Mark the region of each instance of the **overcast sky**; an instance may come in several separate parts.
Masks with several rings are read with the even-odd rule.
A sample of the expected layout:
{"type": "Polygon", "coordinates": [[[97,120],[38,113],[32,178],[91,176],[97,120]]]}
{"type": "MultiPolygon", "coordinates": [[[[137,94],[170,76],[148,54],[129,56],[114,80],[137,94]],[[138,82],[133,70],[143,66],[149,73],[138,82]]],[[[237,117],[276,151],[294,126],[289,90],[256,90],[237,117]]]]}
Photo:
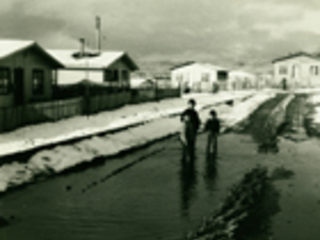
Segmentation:
{"type": "Polygon", "coordinates": [[[218,64],[244,62],[248,64],[259,63],[268,63],[274,58],[292,52],[301,50],[310,51],[320,50],[320,0],[191,0],[49,0],[1,0],[0,7],[0,32],[1,38],[10,38],[33,39],[48,48],[79,48],[78,38],[85,37],[89,40],[90,46],[94,44],[95,15],[100,15],[102,19],[102,28],[105,39],[103,43],[104,49],[112,49],[125,50],[141,60],[204,60],[212,61],[218,64]]]}

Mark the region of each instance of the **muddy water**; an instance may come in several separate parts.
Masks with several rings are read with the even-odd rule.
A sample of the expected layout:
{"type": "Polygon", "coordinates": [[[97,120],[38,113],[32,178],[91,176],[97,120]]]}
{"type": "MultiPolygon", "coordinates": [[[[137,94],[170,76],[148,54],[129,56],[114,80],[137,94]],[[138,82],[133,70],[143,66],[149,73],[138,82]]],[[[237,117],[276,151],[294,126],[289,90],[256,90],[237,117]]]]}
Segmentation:
{"type": "MultiPolygon", "coordinates": [[[[194,166],[181,164],[179,144],[176,138],[171,139],[125,157],[108,161],[104,164],[95,168],[59,177],[32,185],[4,196],[0,199],[1,215],[10,220],[10,225],[0,230],[0,239],[105,239],[179,239],[189,230],[197,226],[210,209],[214,209],[225,195],[227,187],[240,178],[241,174],[229,170],[231,162],[229,156],[227,160],[222,157],[217,160],[217,166],[212,162],[208,162],[204,156],[205,136],[200,136],[198,143],[198,158],[194,166]],[[143,159],[138,163],[117,174],[111,175],[114,170],[139,158],[143,159]]],[[[228,148],[224,143],[221,147],[221,152],[226,152],[228,148]]]]}
{"type": "MultiPolygon", "coordinates": [[[[292,177],[275,182],[276,188],[281,192],[277,203],[279,210],[268,222],[268,236],[262,236],[258,239],[284,239],[299,240],[303,239],[318,240],[320,236],[318,225],[320,221],[320,164],[319,160],[320,152],[318,139],[295,142],[283,139],[279,143],[279,152],[262,154],[258,152],[256,138],[248,134],[235,134],[231,133],[222,136],[219,140],[219,154],[215,162],[209,161],[204,157],[206,136],[200,135],[198,141],[197,159],[194,165],[183,165],[180,161],[180,147],[176,138],[172,138],[126,156],[108,161],[95,167],[61,176],[35,184],[0,197],[0,215],[9,220],[10,225],[0,229],[0,240],[36,239],[84,239],[88,240],[95,239],[179,239],[191,229],[195,229],[201,221],[202,217],[207,215],[210,210],[214,210],[226,195],[228,188],[242,178],[243,174],[257,165],[267,166],[270,171],[283,166],[294,173],[292,177]]],[[[268,104],[260,111],[264,113],[271,110],[273,104],[268,104]]],[[[263,121],[262,117],[255,117],[263,121]]]]}

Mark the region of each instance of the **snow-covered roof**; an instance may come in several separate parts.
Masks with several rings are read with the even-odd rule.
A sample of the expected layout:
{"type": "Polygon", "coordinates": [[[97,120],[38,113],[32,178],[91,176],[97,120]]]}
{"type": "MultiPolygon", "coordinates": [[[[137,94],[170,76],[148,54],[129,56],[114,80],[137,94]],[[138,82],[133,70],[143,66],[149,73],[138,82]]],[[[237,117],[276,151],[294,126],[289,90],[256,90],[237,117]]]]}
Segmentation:
{"type": "Polygon", "coordinates": [[[142,85],[143,84],[154,84],[155,82],[155,80],[154,79],[146,78],[132,78],[130,81],[131,88],[132,87],[138,87],[142,85]]]}
{"type": "Polygon", "coordinates": [[[83,58],[75,57],[74,54],[80,53],[76,50],[47,50],[49,54],[50,54],[59,60],[67,68],[72,68],[76,69],[89,68],[101,69],[109,67],[113,63],[121,58],[125,58],[132,69],[137,71],[138,67],[134,61],[129,57],[127,53],[119,51],[107,51],[88,57],[81,57],[83,58]]]}
{"type": "Polygon", "coordinates": [[[22,51],[26,49],[31,47],[35,47],[36,48],[58,67],[63,67],[63,65],[56,59],[51,55],[46,52],[41,46],[34,41],[32,40],[22,40],[4,39],[0,39],[0,59],[3,59],[12,55],[20,51],[22,51]]]}
{"type": "Polygon", "coordinates": [[[0,59],[4,58],[13,54],[17,52],[27,48],[35,44],[35,41],[27,40],[9,40],[5,39],[7,40],[0,40],[0,59]]]}
{"type": "Polygon", "coordinates": [[[308,53],[304,52],[299,52],[292,54],[282,57],[275,59],[272,61],[273,64],[279,62],[288,60],[294,58],[303,56],[306,57],[319,61],[320,59],[318,57],[308,53]]]}
{"type": "Polygon", "coordinates": [[[187,68],[191,66],[198,66],[206,68],[211,70],[218,71],[228,71],[228,69],[227,68],[216,65],[214,65],[210,63],[206,63],[196,62],[191,61],[184,64],[181,64],[175,67],[171,68],[171,71],[174,71],[180,69],[187,68]]]}

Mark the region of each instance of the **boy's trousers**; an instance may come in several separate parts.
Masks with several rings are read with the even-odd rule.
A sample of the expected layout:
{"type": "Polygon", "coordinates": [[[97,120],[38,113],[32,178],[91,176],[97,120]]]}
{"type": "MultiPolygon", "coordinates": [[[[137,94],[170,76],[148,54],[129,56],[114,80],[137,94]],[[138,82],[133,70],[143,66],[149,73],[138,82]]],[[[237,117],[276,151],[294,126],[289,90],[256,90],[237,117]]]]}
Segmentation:
{"type": "Polygon", "coordinates": [[[207,143],[207,153],[217,153],[218,136],[218,135],[214,133],[210,133],[208,134],[207,143]]]}

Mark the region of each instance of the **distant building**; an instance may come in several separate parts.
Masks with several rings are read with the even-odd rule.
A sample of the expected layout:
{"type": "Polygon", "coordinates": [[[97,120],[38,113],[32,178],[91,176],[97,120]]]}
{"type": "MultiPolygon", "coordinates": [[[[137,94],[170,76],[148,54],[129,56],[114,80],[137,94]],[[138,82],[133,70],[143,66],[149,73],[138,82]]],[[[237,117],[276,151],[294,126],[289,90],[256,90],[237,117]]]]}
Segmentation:
{"type": "Polygon", "coordinates": [[[206,63],[188,62],[188,63],[177,66],[171,69],[171,80],[173,85],[181,87],[182,91],[210,92],[214,91],[218,86],[225,89],[228,78],[228,70],[225,68],[206,63]]]}
{"type": "Polygon", "coordinates": [[[257,79],[255,75],[246,71],[242,70],[233,70],[229,72],[229,76],[228,87],[229,90],[233,90],[248,89],[257,87],[257,83],[256,81],[257,79]]]}
{"type": "Polygon", "coordinates": [[[32,102],[46,101],[51,99],[52,93],[52,81],[53,83],[55,70],[64,66],[57,60],[46,52],[40,45],[33,41],[11,40],[0,40],[0,107],[5,107],[24,104],[32,102]]]}
{"type": "Polygon", "coordinates": [[[96,53],[82,52],[71,50],[48,50],[49,53],[60,61],[64,65],[64,69],[59,70],[57,76],[57,83],[60,85],[77,83],[85,79],[94,82],[108,84],[106,85],[122,88],[128,88],[130,85],[130,76],[132,71],[138,70],[138,66],[126,52],[106,52],[96,53]]]}
{"type": "Polygon", "coordinates": [[[259,89],[268,88],[272,87],[274,77],[273,76],[271,73],[260,73],[258,74],[257,75],[257,88],[259,89]]]}
{"type": "Polygon", "coordinates": [[[272,62],[274,71],[274,87],[289,88],[297,88],[316,87],[320,87],[320,59],[312,55],[302,52],[276,59],[272,62]]]}
{"type": "Polygon", "coordinates": [[[154,74],[154,77],[156,81],[157,88],[167,89],[174,88],[178,88],[174,86],[173,85],[171,79],[170,72],[159,72],[154,74]]]}
{"type": "Polygon", "coordinates": [[[136,73],[132,74],[131,78],[130,83],[131,88],[136,89],[151,89],[155,88],[156,84],[155,82],[156,82],[154,78],[149,74],[144,73],[140,72],[141,73],[136,73]]]}

